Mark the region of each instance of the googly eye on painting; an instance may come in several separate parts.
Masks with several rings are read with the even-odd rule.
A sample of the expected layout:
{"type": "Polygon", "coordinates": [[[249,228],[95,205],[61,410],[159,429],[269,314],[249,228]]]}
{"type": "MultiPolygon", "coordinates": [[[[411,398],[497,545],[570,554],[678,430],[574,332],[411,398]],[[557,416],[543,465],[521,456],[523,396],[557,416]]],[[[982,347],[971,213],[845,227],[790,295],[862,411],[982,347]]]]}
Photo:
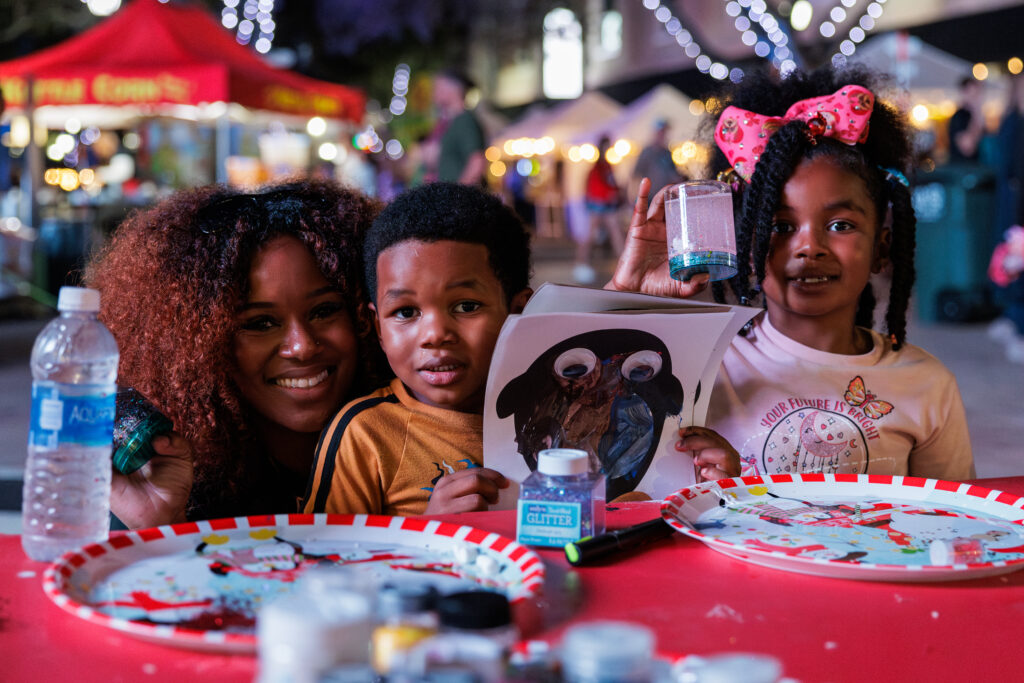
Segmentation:
{"type": "Polygon", "coordinates": [[[584,348],[574,348],[564,352],[557,357],[553,365],[553,369],[556,376],[566,379],[575,380],[582,378],[590,374],[599,364],[597,357],[591,350],[584,348]]]}
{"type": "Polygon", "coordinates": [[[662,369],[662,360],[660,354],[649,349],[631,354],[622,364],[621,373],[624,378],[637,382],[644,382],[654,378],[662,369]]]}

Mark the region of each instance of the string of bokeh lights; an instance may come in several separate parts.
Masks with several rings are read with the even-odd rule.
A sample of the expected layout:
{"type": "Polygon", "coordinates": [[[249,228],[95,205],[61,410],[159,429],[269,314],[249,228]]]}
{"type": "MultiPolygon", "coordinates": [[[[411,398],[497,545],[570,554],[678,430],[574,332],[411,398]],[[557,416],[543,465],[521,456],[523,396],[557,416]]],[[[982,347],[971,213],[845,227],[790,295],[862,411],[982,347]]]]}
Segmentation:
{"type": "Polygon", "coordinates": [[[770,58],[773,65],[783,74],[787,73],[797,66],[788,45],[789,37],[783,29],[777,18],[770,13],[764,0],[727,0],[726,14],[734,18],[734,28],[741,33],[741,41],[746,45],[753,48],[755,55],[762,58],[770,58]],[[754,25],[760,26],[763,36],[759,36],[754,25]]]}
{"type": "Polygon", "coordinates": [[[239,6],[242,0],[223,0],[224,6],[221,15],[221,22],[224,27],[230,30],[236,30],[236,41],[243,45],[252,44],[255,50],[262,54],[268,53],[272,47],[276,25],[273,18],[274,0],[244,0],[241,10],[241,18],[239,18],[239,6]]]}
{"type": "MultiPolygon", "coordinates": [[[[769,11],[765,0],[726,0],[726,14],[734,18],[733,27],[740,33],[742,42],[753,49],[755,55],[769,60],[784,75],[797,67],[787,33],[776,17],[769,11]],[[758,35],[757,26],[764,35],[758,35]]],[[[728,78],[735,83],[743,79],[743,70],[738,67],[730,68],[706,55],[689,30],[685,28],[669,7],[658,0],[643,0],[643,4],[676,40],[701,73],[706,73],[719,81],[728,78]]],[[[832,58],[834,66],[841,66],[855,53],[857,46],[875,26],[883,11],[886,0],[873,0],[867,4],[863,13],[851,27],[832,58]]],[[[819,25],[819,33],[825,38],[834,38],[838,26],[847,20],[847,9],[855,6],[858,0],[843,0],[829,11],[827,19],[819,25]]]]}
{"type": "MultiPolygon", "coordinates": [[[[864,40],[868,31],[872,30],[875,26],[875,21],[881,17],[885,0],[874,0],[866,5],[864,12],[857,21],[850,29],[846,38],[839,44],[839,50],[832,58],[832,64],[838,67],[844,65],[847,59],[855,53],[858,44],[864,40]]],[[[837,5],[830,12],[829,16],[832,21],[823,22],[818,31],[825,37],[830,37],[835,34],[835,25],[831,22],[841,23],[846,20],[846,10],[837,5]],[[826,33],[826,25],[830,26],[829,33],[826,33]]],[[[855,5],[857,0],[840,0],[844,7],[851,8],[855,5]]]]}
{"type": "Polygon", "coordinates": [[[655,18],[664,25],[666,30],[684,50],[685,54],[694,60],[697,68],[701,73],[705,73],[718,80],[729,78],[734,82],[741,80],[743,76],[742,70],[738,68],[731,69],[723,63],[715,61],[705,53],[693,37],[692,33],[685,28],[669,7],[663,4],[658,0],[643,0],[643,6],[654,13],[655,18]]]}

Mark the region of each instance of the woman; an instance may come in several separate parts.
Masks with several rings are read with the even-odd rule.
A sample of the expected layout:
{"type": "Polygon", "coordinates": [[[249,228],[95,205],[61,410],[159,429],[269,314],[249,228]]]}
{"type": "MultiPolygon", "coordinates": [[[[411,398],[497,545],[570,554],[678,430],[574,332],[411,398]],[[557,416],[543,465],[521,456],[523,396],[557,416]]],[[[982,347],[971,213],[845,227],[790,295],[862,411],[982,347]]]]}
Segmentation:
{"type": "Polygon", "coordinates": [[[130,527],[245,514],[292,512],[303,493],[319,432],[340,404],[377,386],[382,359],[368,318],[359,257],[363,235],[379,208],[371,199],[324,181],[306,180],[273,186],[253,195],[219,186],[179,192],[155,207],[130,217],[88,267],[85,282],[103,292],[101,318],[117,339],[121,353],[118,383],[136,388],[175,424],[175,434],[153,440],[160,455],[132,475],[115,475],[111,510],[130,527]]]}

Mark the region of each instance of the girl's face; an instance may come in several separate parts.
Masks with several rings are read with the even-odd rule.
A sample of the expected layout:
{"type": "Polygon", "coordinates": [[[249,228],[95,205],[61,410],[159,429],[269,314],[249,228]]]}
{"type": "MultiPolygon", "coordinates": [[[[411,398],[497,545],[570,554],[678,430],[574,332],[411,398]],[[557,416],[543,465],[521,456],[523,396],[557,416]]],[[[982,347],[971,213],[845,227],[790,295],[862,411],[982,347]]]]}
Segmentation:
{"type": "Polygon", "coordinates": [[[882,269],[889,242],[889,230],[880,228],[880,218],[862,180],[826,157],[802,161],[786,184],[775,217],[763,288],[772,325],[784,334],[807,346],[837,353],[853,353],[856,349],[854,325],[859,298],[872,273],[882,269]]]}
{"type": "Polygon", "coordinates": [[[280,236],[265,244],[254,258],[249,275],[249,296],[237,313],[234,348],[236,365],[233,375],[244,400],[264,418],[294,432],[307,433],[320,431],[348,393],[357,365],[357,337],[342,294],[323,277],[307,247],[295,237],[280,236]]]}

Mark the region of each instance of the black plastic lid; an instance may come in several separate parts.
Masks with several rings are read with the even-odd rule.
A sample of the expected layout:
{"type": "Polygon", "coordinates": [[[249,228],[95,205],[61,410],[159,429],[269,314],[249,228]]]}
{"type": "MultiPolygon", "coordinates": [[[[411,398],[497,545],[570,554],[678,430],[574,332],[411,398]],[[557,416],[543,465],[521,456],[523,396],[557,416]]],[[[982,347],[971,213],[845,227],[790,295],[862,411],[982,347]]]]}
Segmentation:
{"type": "Polygon", "coordinates": [[[389,584],[382,586],[378,594],[378,612],[384,617],[432,611],[435,607],[439,593],[436,587],[428,584],[408,583],[389,584]]]}
{"type": "Polygon", "coordinates": [[[466,630],[478,630],[504,627],[511,623],[511,612],[509,602],[505,595],[491,591],[477,590],[453,593],[442,597],[437,604],[438,615],[441,626],[466,630]]]}
{"type": "Polygon", "coordinates": [[[483,679],[480,674],[470,669],[459,668],[448,666],[447,667],[435,668],[428,671],[423,675],[422,681],[425,683],[483,683],[483,679]]]}

